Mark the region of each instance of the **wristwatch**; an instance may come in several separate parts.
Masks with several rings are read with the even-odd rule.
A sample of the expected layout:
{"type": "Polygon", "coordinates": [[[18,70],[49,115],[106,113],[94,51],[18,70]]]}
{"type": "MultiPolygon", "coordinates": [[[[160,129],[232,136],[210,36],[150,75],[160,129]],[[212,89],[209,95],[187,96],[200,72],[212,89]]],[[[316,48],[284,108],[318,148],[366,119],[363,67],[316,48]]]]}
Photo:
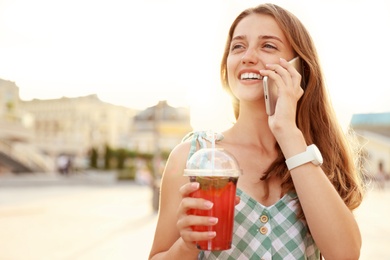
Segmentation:
{"type": "Polygon", "coordinates": [[[323,159],[321,153],[317,147],[316,145],[312,144],[307,147],[305,152],[296,155],[286,160],[286,163],[289,171],[297,167],[310,162],[317,166],[321,166],[323,162],[323,159]]]}

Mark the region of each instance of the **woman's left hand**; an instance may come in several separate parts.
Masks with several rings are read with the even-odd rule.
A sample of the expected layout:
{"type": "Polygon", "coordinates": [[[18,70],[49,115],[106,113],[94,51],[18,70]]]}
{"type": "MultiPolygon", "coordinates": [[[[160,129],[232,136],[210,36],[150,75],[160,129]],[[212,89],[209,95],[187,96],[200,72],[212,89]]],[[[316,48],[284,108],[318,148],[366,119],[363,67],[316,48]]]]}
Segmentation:
{"type": "Polygon", "coordinates": [[[274,115],[270,116],[268,122],[269,122],[269,126],[276,138],[281,129],[287,129],[291,127],[296,127],[296,123],[295,121],[296,117],[297,103],[304,93],[304,91],[301,86],[301,79],[302,77],[294,67],[294,66],[281,57],[279,64],[266,64],[267,70],[261,70],[260,73],[264,76],[268,76],[274,83],[278,90],[278,96],[274,115]]]}

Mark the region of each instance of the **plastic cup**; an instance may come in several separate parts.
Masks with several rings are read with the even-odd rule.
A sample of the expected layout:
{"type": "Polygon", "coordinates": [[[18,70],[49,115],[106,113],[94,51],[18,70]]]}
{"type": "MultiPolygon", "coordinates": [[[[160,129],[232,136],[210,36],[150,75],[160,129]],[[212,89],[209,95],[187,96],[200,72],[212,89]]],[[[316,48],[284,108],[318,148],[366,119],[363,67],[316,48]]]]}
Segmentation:
{"type": "Polygon", "coordinates": [[[205,148],[197,151],[190,159],[187,163],[187,167],[184,171],[184,175],[189,177],[191,182],[198,182],[200,185],[199,189],[191,194],[191,197],[198,198],[202,198],[207,200],[213,202],[213,207],[209,210],[204,210],[194,209],[190,210],[189,214],[214,217],[218,218],[218,224],[211,226],[193,226],[192,229],[199,232],[216,231],[216,236],[211,239],[203,241],[196,241],[197,249],[206,250],[226,250],[231,248],[234,222],[234,217],[236,190],[236,184],[241,173],[236,160],[232,155],[222,149],[214,148],[205,148]]]}

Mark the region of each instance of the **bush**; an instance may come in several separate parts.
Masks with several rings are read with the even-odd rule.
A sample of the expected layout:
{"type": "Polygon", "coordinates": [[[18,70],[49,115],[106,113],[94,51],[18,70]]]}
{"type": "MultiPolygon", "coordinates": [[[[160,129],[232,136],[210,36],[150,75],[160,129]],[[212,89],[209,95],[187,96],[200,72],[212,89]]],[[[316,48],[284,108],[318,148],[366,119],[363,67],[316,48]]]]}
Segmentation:
{"type": "Polygon", "coordinates": [[[125,169],[119,170],[117,176],[118,180],[135,180],[136,174],[136,168],[135,166],[131,166],[125,169]]]}

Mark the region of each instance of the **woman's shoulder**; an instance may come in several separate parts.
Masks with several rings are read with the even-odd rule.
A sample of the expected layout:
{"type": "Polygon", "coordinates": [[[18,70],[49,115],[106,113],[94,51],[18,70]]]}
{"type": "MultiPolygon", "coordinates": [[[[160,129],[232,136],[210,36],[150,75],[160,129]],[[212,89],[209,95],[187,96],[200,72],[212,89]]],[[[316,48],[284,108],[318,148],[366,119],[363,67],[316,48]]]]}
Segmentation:
{"type": "Polygon", "coordinates": [[[172,149],[171,154],[175,154],[173,155],[180,154],[187,153],[187,155],[190,149],[191,145],[190,141],[184,141],[186,142],[182,142],[178,144],[172,149]]]}

